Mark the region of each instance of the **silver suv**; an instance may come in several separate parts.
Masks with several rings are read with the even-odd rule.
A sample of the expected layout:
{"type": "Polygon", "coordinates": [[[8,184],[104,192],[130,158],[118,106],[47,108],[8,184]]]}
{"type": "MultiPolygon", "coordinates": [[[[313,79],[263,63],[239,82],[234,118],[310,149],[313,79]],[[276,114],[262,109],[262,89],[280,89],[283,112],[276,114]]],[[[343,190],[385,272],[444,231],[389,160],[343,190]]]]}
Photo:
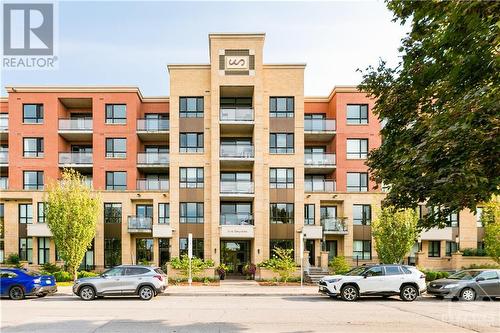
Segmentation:
{"type": "Polygon", "coordinates": [[[121,265],[110,269],[104,272],[98,277],[85,278],[77,279],[73,286],[73,293],[77,295],[83,300],[89,301],[95,299],[96,297],[128,295],[137,295],[143,300],[150,300],[155,296],[165,290],[167,286],[167,276],[160,268],[154,267],[131,265],[121,265]]]}

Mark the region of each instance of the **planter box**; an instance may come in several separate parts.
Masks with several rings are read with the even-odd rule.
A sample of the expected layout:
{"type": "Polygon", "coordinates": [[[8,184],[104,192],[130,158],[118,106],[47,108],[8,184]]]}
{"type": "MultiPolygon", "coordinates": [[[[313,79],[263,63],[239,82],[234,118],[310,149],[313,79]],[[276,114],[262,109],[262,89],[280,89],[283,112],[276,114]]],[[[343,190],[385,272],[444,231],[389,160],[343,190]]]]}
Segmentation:
{"type": "MultiPolygon", "coordinates": [[[[187,278],[187,276],[184,276],[180,270],[174,269],[172,268],[170,264],[168,264],[167,268],[167,272],[166,272],[169,279],[176,279],[187,278]]],[[[196,277],[203,278],[214,278],[219,276],[215,273],[215,268],[207,268],[202,271],[196,275],[196,277]]]]}
{"type": "MultiPolygon", "coordinates": [[[[265,268],[257,267],[257,269],[255,275],[255,279],[258,280],[266,280],[277,279],[279,278],[279,274],[274,272],[271,270],[265,268]]],[[[296,271],[291,274],[291,277],[300,277],[300,269],[299,267],[296,271]]]]}

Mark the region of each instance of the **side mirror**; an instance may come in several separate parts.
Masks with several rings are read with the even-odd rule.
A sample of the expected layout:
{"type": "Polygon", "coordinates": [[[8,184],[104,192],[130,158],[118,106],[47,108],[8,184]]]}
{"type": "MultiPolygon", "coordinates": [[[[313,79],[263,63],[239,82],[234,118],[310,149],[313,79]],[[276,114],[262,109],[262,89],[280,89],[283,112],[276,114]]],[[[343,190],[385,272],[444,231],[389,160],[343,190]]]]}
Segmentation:
{"type": "Polygon", "coordinates": [[[106,274],[101,274],[102,279],[103,278],[107,278],[109,276],[106,274]]]}
{"type": "Polygon", "coordinates": [[[484,281],[486,279],[483,277],[477,277],[476,280],[476,282],[484,281]]]}
{"type": "Polygon", "coordinates": [[[370,275],[366,274],[362,276],[365,278],[365,279],[370,275]]]}

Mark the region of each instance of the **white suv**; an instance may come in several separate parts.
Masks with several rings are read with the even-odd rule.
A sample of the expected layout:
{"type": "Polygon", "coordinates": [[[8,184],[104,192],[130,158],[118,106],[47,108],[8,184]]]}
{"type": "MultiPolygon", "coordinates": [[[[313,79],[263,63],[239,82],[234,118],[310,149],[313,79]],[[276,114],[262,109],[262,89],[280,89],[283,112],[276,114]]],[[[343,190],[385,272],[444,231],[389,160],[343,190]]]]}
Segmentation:
{"type": "Polygon", "coordinates": [[[324,276],[319,283],[319,292],[327,295],[331,297],[336,297],[340,295],[343,300],[348,301],[355,301],[361,296],[387,296],[399,295],[403,301],[414,301],[420,294],[426,290],[425,275],[413,266],[395,265],[372,265],[356,267],[344,275],[324,276]]]}

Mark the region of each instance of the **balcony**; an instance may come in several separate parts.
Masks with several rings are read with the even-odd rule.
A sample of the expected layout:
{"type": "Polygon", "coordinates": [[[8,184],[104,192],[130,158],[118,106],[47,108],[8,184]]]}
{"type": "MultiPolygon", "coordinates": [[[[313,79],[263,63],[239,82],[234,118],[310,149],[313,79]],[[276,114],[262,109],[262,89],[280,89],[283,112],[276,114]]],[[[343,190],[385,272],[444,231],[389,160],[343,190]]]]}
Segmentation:
{"type": "Polygon", "coordinates": [[[0,140],[5,141],[3,140],[8,140],[8,129],[9,121],[8,114],[0,114],[0,140]]]}
{"type": "Polygon", "coordinates": [[[247,107],[233,107],[229,108],[225,107],[220,109],[220,128],[221,132],[228,135],[232,135],[244,133],[252,133],[254,125],[254,112],[253,108],[247,107]]]}
{"type": "Polygon", "coordinates": [[[254,195],[254,183],[251,181],[220,181],[220,197],[233,198],[237,199],[252,198],[254,195]]]}
{"type": "Polygon", "coordinates": [[[66,152],[59,152],[59,167],[64,167],[68,168],[79,169],[79,170],[84,169],[91,170],[93,165],[93,153],[66,152]]]}
{"type": "Polygon", "coordinates": [[[332,140],[335,135],[336,131],[336,123],[335,119],[304,119],[304,126],[305,142],[327,142],[332,140]]]}
{"type": "Polygon", "coordinates": [[[144,169],[148,171],[165,171],[165,169],[169,167],[169,153],[163,153],[145,152],[141,152],[137,154],[137,168],[144,169]]]}
{"type": "Polygon", "coordinates": [[[224,214],[220,214],[220,225],[252,225],[254,224],[253,215],[248,213],[235,213],[233,214],[228,213],[224,214]]]}
{"type": "Polygon", "coordinates": [[[150,217],[138,216],[128,216],[128,232],[131,233],[151,233],[152,231],[152,218],[150,217]]]}
{"type": "Polygon", "coordinates": [[[346,219],[340,218],[321,218],[321,223],[323,227],[323,231],[325,235],[331,234],[332,235],[346,235],[348,232],[347,226],[346,219]]]}
{"type": "Polygon", "coordinates": [[[169,189],[169,180],[165,179],[159,179],[161,180],[153,179],[138,179],[136,189],[139,191],[168,191],[169,189]]]}
{"type": "Polygon", "coordinates": [[[336,190],[336,182],[333,180],[306,180],[304,184],[305,188],[305,192],[309,192],[328,193],[335,192],[336,190]]]}
{"type": "Polygon", "coordinates": [[[136,132],[140,139],[145,142],[152,141],[164,141],[164,142],[169,140],[169,119],[138,119],[136,132]]]}
{"type": "Polygon", "coordinates": [[[3,150],[5,151],[0,151],[0,166],[8,166],[8,151],[7,151],[3,150]]]}
{"type": "Polygon", "coordinates": [[[305,162],[304,160],[305,168],[305,174],[326,174],[330,173],[334,171],[336,166],[336,155],[333,153],[305,153],[305,162]]]}
{"type": "Polygon", "coordinates": [[[7,190],[8,188],[8,177],[0,177],[0,189],[3,190],[7,190]]]}
{"type": "Polygon", "coordinates": [[[253,145],[242,145],[220,144],[220,160],[222,165],[227,166],[235,167],[252,165],[254,161],[254,149],[253,145]]]}
{"type": "Polygon", "coordinates": [[[59,134],[67,140],[74,141],[87,141],[92,140],[93,124],[92,118],[64,118],[59,120],[59,134]]]}

